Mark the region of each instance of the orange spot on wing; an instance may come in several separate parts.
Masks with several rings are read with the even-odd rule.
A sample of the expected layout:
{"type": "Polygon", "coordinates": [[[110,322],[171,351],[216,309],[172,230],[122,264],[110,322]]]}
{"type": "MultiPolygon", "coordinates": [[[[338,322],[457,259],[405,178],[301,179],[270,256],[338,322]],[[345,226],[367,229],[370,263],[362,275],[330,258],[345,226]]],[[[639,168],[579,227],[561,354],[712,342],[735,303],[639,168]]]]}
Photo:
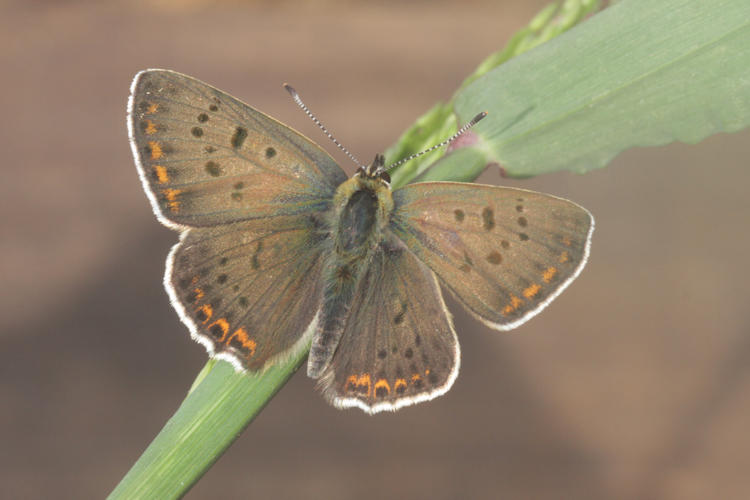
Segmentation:
{"type": "Polygon", "coordinates": [[[412,382],[415,382],[421,380],[421,376],[418,374],[413,374],[411,378],[412,382]]]}
{"type": "Polygon", "coordinates": [[[213,311],[212,307],[208,304],[205,304],[201,306],[196,310],[197,312],[202,311],[205,317],[206,318],[203,320],[203,324],[210,320],[211,317],[213,313],[213,311]]]}
{"type": "Polygon", "coordinates": [[[162,191],[168,201],[175,201],[176,197],[181,193],[181,191],[176,189],[167,188],[162,191]]]}
{"type": "Polygon", "coordinates": [[[150,120],[145,120],[146,122],[146,126],[145,130],[144,130],[147,135],[152,135],[156,133],[157,132],[157,128],[155,124],[150,120]]]}
{"type": "Polygon", "coordinates": [[[156,160],[162,157],[163,153],[161,145],[158,141],[149,141],[148,143],[151,153],[151,159],[156,160]]]}
{"type": "Polygon", "coordinates": [[[222,332],[222,336],[220,339],[221,342],[225,337],[228,332],[229,328],[229,324],[225,318],[220,318],[208,326],[208,328],[214,327],[212,326],[217,325],[221,328],[222,332]]]}
{"type": "Polygon", "coordinates": [[[425,376],[428,376],[430,374],[430,370],[428,369],[426,369],[425,372],[425,376]]]}
{"type": "Polygon", "coordinates": [[[356,383],[356,390],[361,394],[365,395],[369,397],[371,393],[371,379],[369,374],[362,374],[357,378],[356,383]]]}
{"type": "Polygon", "coordinates": [[[376,396],[380,395],[378,393],[381,392],[380,396],[381,395],[384,396],[390,394],[390,386],[386,379],[381,378],[376,382],[374,386],[375,394],[376,396]],[[382,394],[381,390],[384,389],[386,393],[387,394],[382,394]]]}
{"type": "Polygon", "coordinates": [[[183,191],[176,189],[167,188],[167,189],[162,190],[162,193],[168,202],[168,206],[171,211],[175,212],[179,211],[179,205],[181,203],[177,200],[177,196],[183,191]]]}
{"type": "Polygon", "coordinates": [[[241,343],[243,347],[249,351],[248,358],[254,355],[256,350],[257,344],[253,339],[251,339],[244,328],[239,328],[232,334],[229,340],[236,339],[241,343]]]}
{"type": "Polygon", "coordinates": [[[532,298],[540,292],[541,286],[537,284],[533,284],[523,290],[523,295],[528,299],[532,298]]]}
{"type": "Polygon", "coordinates": [[[226,319],[225,318],[221,318],[216,321],[212,324],[218,324],[225,333],[229,330],[229,325],[226,319]]]}
{"type": "Polygon", "coordinates": [[[161,165],[156,165],[152,168],[154,168],[157,178],[158,182],[162,184],[163,184],[169,181],[169,179],[167,173],[166,167],[165,167],[161,165]]]}
{"type": "Polygon", "coordinates": [[[512,295],[510,297],[510,303],[504,307],[502,311],[501,311],[504,316],[507,316],[516,311],[524,301],[520,298],[512,295]]]}
{"type": "Polygon", "coordinates": [[[551,266],[546,269],[542,274],[543,279],[545,283],[550,283],[557,273],[557,269],[556,268],[551,266]]]}
{"type": "MultiPolygon", "coordinates": [[[[354,374],[347,377],[347,382],[345,388],[346,391],[358,393],[361,395],[369,397],[371,392],[371,380],[370,375],[365,373],[365,374],[358,375],[354,374]]],[[[376,390],[378,386],[376,383],[376,390]]],[[[378,383],[380,383],[379,379],[378,383]]]]}
{"type": "Polygon", "coordinates": [[[194,290],[195,296],[195,300],[196,302],[203,298],[204,297],[204,293],[202,289],[200,288],[195,288],[194,290]]]}
{"type": "Polygon", "coordinates": [[[568,261],[569,259],[568,253],[565,251],[564,251],[559,258],[559,263],[564,263],[568,261]]]}
{"type": "Polygon", "coordinates": [[[158,103],[150,103],[145,113],[148,114],[153,114],[157,112],[159,105],[158,103]]]}
{"type": "Polygon", "coordinates": [[[406,379],[402,378],[397,378],[394,384],[394,390],[397,392],[402,392],[406,389],[407,385],[407,383],[406,379]]]}

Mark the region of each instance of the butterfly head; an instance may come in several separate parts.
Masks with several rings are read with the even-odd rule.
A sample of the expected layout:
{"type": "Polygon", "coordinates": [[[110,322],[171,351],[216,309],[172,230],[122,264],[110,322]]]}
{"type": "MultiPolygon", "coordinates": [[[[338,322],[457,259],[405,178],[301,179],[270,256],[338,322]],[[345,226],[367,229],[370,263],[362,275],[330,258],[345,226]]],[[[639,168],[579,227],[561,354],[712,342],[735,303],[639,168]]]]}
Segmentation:
{"type": "Polygon", "coordinates": [[[366,167],[359,167],[359,175],[372,179],[380,179],[386,183],[390,183],[390,176],[385,167],[385,159],[383,154],[377,154],[371,164],[366,167]]]}

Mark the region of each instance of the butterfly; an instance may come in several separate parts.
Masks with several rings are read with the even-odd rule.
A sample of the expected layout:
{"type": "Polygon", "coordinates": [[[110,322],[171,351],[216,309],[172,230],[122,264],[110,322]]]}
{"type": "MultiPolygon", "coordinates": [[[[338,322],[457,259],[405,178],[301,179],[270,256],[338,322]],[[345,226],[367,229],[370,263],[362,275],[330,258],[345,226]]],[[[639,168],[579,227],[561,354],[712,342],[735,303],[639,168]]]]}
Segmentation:
{"type": "Polygon", "coordinates": [[[396,409],[443,395],[455,381],[460,363],[459,344],[440,289],[447,289],[470,313],[494,330],[511,330],[541,311],[577,277],[587,261],[594,222],[589,211],[568,200],[521,189],[455,182],[417,182],[392,191],[382,155],[349,178],[323,149],[296,131],[227,94],[191,77],[167,70],[148,70],[138,73],[132,82],[127,121],[132,150],[142,183],[158,220],[181,233],[179,241],[169,253],[164,281],[171,302],[192,335],[212,356],[231,362],[239,371],[258,372],[310,346],[306,374],[317,381],[325,398],[337,408],[358,407],[369,413],[396,409]]]}

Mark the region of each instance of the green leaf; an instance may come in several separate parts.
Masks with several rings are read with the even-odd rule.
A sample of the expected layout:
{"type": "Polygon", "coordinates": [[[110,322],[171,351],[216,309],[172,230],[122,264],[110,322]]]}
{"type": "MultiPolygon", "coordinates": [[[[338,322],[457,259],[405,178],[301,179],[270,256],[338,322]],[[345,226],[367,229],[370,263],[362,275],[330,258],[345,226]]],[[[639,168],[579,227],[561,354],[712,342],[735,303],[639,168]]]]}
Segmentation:
{"type": "Polygon", "coordinates": [[[483,171],[491,160],[485,152],[475,147],[463,147],[456,150],[445,156],[428,169],[421,175],[415,179],[415,182],[442,181],[471,182],[483,171]]]}
{"type": "Polygon", "coordinates": [[[617,4],[563,35],[490,71],[460,91],[454,100],[459,122],[465,122],[483,109],[490,115],[473,130],[489,160],[499,163],[510,176],[526,176],[566,169],[581,172],[605,166],[616,154],[630,147],[660,145],[677,140],[692,144],[714,133],[737,131],[750,125],[750,3],[746,0],[716,0],[709,2],[686,0],[627,0],[617,4]]]}
{"type": "MultiPolygon", "coordinates": [[[[457,130],[455,114],[446,103],[439,103],[416,121],[414,125],[401,136],[396,144],[387,149],[384,154],[388,162],[402,159],[425,150],[451,136],[457,130]]],[[[394,188],[402,185],[412,180],[443,155],[443,151],[435,150],[416,159],[407,162],[391,172],[392,181],[391,183],[394,188]]]]}
{"type": "MultiPolygon", "coordinates": [[[[514,35],[503,49],[487,57],[477,68],[459,87],[462,88],[508,60],[568,30],[578,23],[586,16],[599,10],[600,0],[567,0],[562,3],[553,3],[542,10],[529,24],[514,35]]],[[[446,103],[440,102],[418,119],[399,139],[393,146],[385,151],[386,161],[392,163],[424,150],[442,142],[454,134],[458,129],[456,116],[453,111],[453,101],[446,103]]],[[[424,176],[426,171],[432,168],[436,161],[441,161],[442,151],[437,150],[407,162],[390,172],[392,179],[392,186],[396,188],[417,179],[423,180],[439,178],[434,175],[424,176]]],[[[452,172],[442,171],[450,175],[442,180],[471,180],[476,178],[484,167],[466,172],[465,167],[463,172],[459,169],[452,172]]],[[[483,109],[476,109],[471,118],[483,109]]]]}

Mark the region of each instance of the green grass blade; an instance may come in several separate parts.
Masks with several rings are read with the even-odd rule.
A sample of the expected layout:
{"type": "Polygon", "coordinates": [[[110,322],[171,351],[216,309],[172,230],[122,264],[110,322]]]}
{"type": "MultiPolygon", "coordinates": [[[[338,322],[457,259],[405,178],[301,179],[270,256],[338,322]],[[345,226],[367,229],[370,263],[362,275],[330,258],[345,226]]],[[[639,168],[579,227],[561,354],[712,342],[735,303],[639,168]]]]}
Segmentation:
{"type": "Polygon", "coordinates": [[[630,147],[659,145],[674,141],[694,143],[714,133],[737,131],[750,125],[750,3],[746,0],[718,0],[707,2],[688,0],[624,0],[551,41],[507,62],[474,81],[458,93],[455,100],[455,110],[461,123],[467,121],[479,111],[486,110],[491,114],[475,130],[487,159],[499,163],[510,176],[527,176],[566,169],[581,172],[604,166],[618,153],[630,147]]]}
{"type": "Polygon", "coordinates": [[[156,499],[165,500],[179,498],[205,473],[294,373],[306,358],[308,347],[286,362],[275,365],[263,373],[254,375],[236,372],[230,364],[223,361],[210,361],[201,372],[190,392],[177,411],[108,498],[112,500],[127,499],[156,499]]]}

